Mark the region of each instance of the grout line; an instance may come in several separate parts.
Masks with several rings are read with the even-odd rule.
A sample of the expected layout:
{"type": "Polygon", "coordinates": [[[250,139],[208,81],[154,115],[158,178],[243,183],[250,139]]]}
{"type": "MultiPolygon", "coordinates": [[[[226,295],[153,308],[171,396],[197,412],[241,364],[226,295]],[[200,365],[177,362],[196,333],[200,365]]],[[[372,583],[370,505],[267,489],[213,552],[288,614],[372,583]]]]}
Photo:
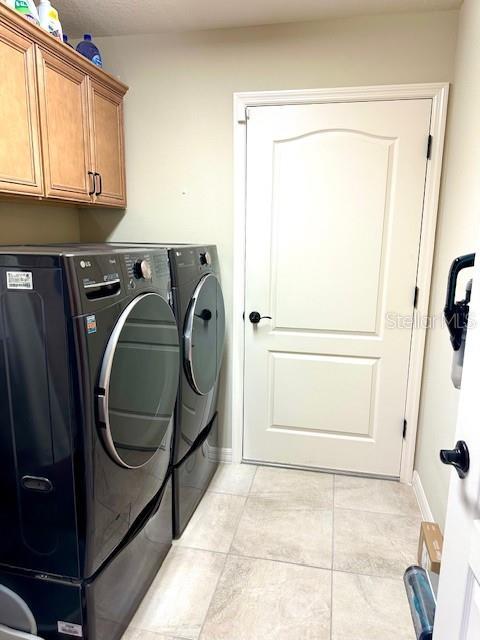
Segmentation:
{"type": "Polygon", "coordinates": [[[402,518],[400,517],[406,518],[413,519],[421,521],[422,519],[421,514],[415,515],[411,515],[403,513],[393,513],[381,511],[375,511],[364,509],[358,509],[358,508],[334,506],[334,510],[353,511],[359,513],[364,513],[374,515],[380,515],[389,516],[397,518],[402,518]]]}
{"type": "Polygon", "coordinates": [[[214,493],[222,495],[234,495],[238,497],[242,497],[244,500],[241,512],[233,535],[227,552],[214,552],[217,553],[221,553],[224,557],[224,562],[222,570],[218,577],[204,618],[197,638],[200,639],[202,635],[210,610],[212,603],[214,600],[220,581],[224,574],[228,558],[230,555],[230,551],[244,513],[250,492],[251,487],[258,468],[257,466],[253,475],[248,491],[249,494],[240,496],[237,494],[230,494],[212,491],[211,493],[214,493]]]}
{"type": "Polygon", "coordinates": [[[218,495],[230,496],[243,497],[243,498],[248,497],[249,494],[245,494],[222,491],[207,489],[206,492],[207,493],[218,495]]]}
{"type": "Polygon", "coordinates": [[[299,563],[287,560],[278,559],[272,558],[267,558],[255,556],[241,554],[236,552],[230,552],[226,555],[233,557],[243,559],[263,561],[289,565],[322,571],[326,571],[331,572],[332,568],[299,563]]]}
{"type": "Polygon", "coordinates": [[[247,496],[244,501],[240,516],[236,525],[235,530],[233,535],[228,549],[227,554],[230,554],[232,547],[234,541],[238,531],[242,519],[244,515],[248,500],[249,500],[249,496],[247,496]]]}
{"type": "Polygon", "coordinates": [[[260,557],[229,551],[222,551],[193,547],[185,547],[182,549],[188,549],[201,552],[210,553],[226,557],[231,556],[237,558],[243,558],[251,560],[256,560],[291,565],[335,573],[339,573],[356,576],[360,576],[380,579],[393,580],[403,580],[402,576],[397,577],[391,576],[383,576],[361,571],[351,571],[344,569],[338,569],[330,567],[324,567],[315,565],[300,563],[284,559],[260,557]]]}
{"type": "Polygon", "coordinates": [[[397,577],[391,576],[381,576],[377,574],[362,572],[349,571],[344,569],[335,569],[313,565],[300,563],[283,559],[259,557],[258,556],[246,555],[235,552],[231,552],[215,551],[193,547],[183,547],[195,551],[210,553],[226,557],[230,556],[236,558],[271,562],[290,565],[323,571],[328,571],[332,573],[339,573],[356,576],[370,577],[371,578],[399,581],[403,580],[402,576],[397,577]]]}
{"type": "Polygon", "coordinates": [[[258,465],[257,467],[256,465],[254,474],[252,476],[248,491],[248,495],[250,495],[252,487],[258,471],[259,467],[258,465]]]}
{"type": "Polygon", "coordinates": [[[227,560],[228,558],[228,554],[221,554],[224,555],[224,561],[222,569],[216,581],[215,586],[212,592],[212,596],[211,597],[202,623],[200,629],[199,633],[196,640],[200,640],[204,629],[205,624],[208,618],[209,612],[213,601],[217,592],[220,581],[224,574],[227,560]]]}
{"type": "Polygon", "coordinates": [[[334,573],[338,573],[355,576],[366,577],[381,580],[389,580],[397,582],[403,582],[403,577],[382,576],[361,572],[357,572],[349,571],[341,569],[336,569],[331,572],[334,573]]]}

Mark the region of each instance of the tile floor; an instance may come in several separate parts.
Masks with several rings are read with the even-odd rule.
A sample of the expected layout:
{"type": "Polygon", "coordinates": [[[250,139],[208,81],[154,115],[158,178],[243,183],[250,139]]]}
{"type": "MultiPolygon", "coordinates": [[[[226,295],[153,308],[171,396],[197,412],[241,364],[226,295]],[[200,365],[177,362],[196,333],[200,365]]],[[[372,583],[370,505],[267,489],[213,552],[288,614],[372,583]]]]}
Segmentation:
{"type": "Polygon", "coordinates": [[[412,489],[394,482],[248,465],[221,465],[208,491],[181,539],[176,542],[124,636],[127,640],[415,640],[402,580],[404,568],[416,562],[416,549],[421,518],[412,489]]]}

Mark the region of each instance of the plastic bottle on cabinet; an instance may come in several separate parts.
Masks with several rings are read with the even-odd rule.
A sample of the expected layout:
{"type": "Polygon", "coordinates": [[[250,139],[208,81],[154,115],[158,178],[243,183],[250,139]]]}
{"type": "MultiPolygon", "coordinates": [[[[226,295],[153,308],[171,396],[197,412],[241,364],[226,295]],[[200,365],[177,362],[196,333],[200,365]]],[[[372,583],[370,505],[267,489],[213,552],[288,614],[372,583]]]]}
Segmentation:
{"type": "Polygon", "coordinates": [[[63,42],[68,46],[73,49],[74,48],[72,44],[69,41],[68,35],[64,33],[63,36],[63,42]]]}
{"type": "MultiPolygon", "coordinates": [[[[17,12],[21,14],[26,18],[37,25],[40,25],[39,15],[36,7],[33,0],[13,0],[13,7],[17,12]]],[[[7,2],[11,7],[12,3],[7,2]]]]}
{"type": "Polygon", "coordinates": [[[51,5],[50,0],[40,0],[39,9],[40,25],[51,35],[61,41],[63,41],[62,27],[59,19],[57,10],[51,5]]]}
{"type": "Polygon", "coordinates": [[[93,43],[91,34],[84,34],[84,40],[80,42],[77,46],[76,50],[82,55],[87,58],[97,66],[101,67],[103,66],[102,59],[100,52],[97,46],[93,43]]]}

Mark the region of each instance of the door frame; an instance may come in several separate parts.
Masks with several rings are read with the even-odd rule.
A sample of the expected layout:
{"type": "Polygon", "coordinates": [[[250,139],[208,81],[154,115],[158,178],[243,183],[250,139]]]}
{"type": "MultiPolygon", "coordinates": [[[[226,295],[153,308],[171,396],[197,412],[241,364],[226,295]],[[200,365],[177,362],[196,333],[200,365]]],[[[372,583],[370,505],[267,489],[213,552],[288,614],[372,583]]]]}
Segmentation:
{"type": "MultiPolygon", "coordinates": [[[[244,417],[244,361],[245,357],[244,322],[246,275],[246,176],[247,143],[246,128],[249,107],[386,100],[432,99],[432,113],[430,131],[432,137],[431,154],[427,167],[417,275],[418,298],[414,318],[425,318],[428,314],[443,153],[446,123],[449,83],[428,83],[422,84],[393,85],[296,90],[248,92],[233,93],[234,173],[234,232],[232,362],[232,462],[241,462],[243,457],[244,417]]],[[[400,481],[408,484],[412,483],[421,388],[426,332],[425,323],[414,324],[411,343],[405,416],[408,426],[402,449],[400,481]]]]}

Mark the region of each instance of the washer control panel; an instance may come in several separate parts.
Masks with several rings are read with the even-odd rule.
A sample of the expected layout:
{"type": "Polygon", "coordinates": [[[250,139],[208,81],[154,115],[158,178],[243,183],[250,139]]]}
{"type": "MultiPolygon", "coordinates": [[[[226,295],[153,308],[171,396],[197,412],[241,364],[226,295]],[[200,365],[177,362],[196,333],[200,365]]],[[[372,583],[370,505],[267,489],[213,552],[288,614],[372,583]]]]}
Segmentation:
{"type": "Polygon", "coordinates": [[[152,278],[152,260],[150,254],[125,254],[125,263],[128,277],[130,281],[150,281],[152,278]]]}
{"type": "Polygon", "coordinates": [[[208,250],[204,252],[201,252],[199,255],[200,264],[203,266],[209,266],[212,264],[212,260],[210,252],[208,250]]]}
{"type": "Polygon", "coordinates": [[[109,287],[120,283],[120,265],[117,257],[113,255],[93,255],[91,256],[84,256],[76,259],[76,269],[81,287],[85,290],[94,290],[104,287],[109,287]]]}
{"type": "Polygon", "coordinates": [[[162,290],[168,290],[170,287],[170,272],[167,249],[150,252],[140,250],[125,253],[123,258],[125,266],[128,285],[129,290],[148,288],[152,286],[158,287],[162,290]]]}

